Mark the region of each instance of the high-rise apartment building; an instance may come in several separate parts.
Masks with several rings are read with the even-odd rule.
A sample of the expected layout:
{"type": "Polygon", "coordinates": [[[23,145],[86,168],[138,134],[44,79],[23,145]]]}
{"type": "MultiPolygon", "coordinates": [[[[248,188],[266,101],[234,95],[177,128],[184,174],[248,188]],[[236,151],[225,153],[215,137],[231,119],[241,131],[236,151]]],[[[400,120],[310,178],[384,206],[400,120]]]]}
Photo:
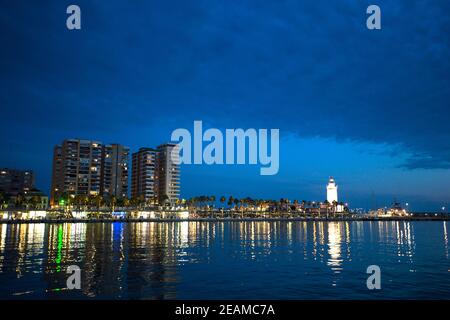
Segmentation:
{"type": "Polygon", "coordinates": [[[62,141],[64,142],[60,145],[55,146],[54,151],[51,200],[53,204],[62,194],[75,195],[95,195],[100,194],[101,171],[102,157],[102,146],[100,142],[96,141],[72,139],[62,141]]]}
{"type": "MultiPolygon", "coordinates": [[[[69,139],[54,148],[51,200],[52,205],[56,204],[62,195],[91,195],[114,196],[118,198],[128,197],[129,160],[130,148],[117,144],[104,145],[98,141],[69,139]]],[[[146,202],[175,204],[180,197],[180,165],[172,160],[172,152],[178,157],[177,144],[162,144],[155,149],[151,148],[140,148],[138,152],[132,154],[131,198],[137,198],[142,197],[146,202]]]]}
{"type": "Polygon", "coordinates": [[[131,198],[137,198],[142,196],[145,201],[151,201],[156,202],[155,174],[157,154],[157,150],[150,148],[140,148],[138,152],[132,154],[132,165],[131,198]]]}
{"type": "Polygon", "coordinates": [[[61,145],[55,146],[54,151],[52,180],[51,203],[55,204],[59,197],[64,194],[71,195],[112,195],[121,196],[127,189],[127,179],[123,176],[128,174],[127,160],[128,154],[127,148],[119,145],[113,145],[103,146],[101,142],[97,141],[73,139],[63,140],[61,145]]]}
{"type": "Polygon", "coordinates": [[[159,203],[161,204],[167,202],[173,205],[179,200],[180,192],[180,168],[178,156],[179,156],[178,149],[179,147],[175,144],[163,144],[157,147],[156,185],[156,191],[159,203]]]}
{"type": "Polygon", "coordinates": [[[104,145],[102,151],[101,190],[101,194],[105,196],[114,196],[118,198],[123,198],[127,197],[128,193],[129,160],[129,155],[130,151],[128,147],[118,144],[104,145]]]}
{"type": "Polygon", "coordinates": [[[14,196],[32,190],[34,187],[35,180],[34,176],[33,171],[29,170],[19,170],[6,168],[2,168],[0,171],[0,191],[8,195],[14,196]]]}

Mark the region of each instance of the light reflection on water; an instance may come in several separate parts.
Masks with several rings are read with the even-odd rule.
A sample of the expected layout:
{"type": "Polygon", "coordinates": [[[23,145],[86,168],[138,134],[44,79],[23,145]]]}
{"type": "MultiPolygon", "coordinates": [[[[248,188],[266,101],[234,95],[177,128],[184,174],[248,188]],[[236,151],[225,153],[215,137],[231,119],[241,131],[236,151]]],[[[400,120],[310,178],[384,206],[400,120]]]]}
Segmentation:
{"type": "Polygon", "coordinates": [[[252,298],[279,299],[358,299],[383,298],[450,299],[450,269],[448,235],[448,222],[369,222],[356,221],[352,222],[210,222],[124,223],[0,224],[0,298],[62,299],[67,298],[130,299],[234,299],[252,298]],[[382,272],[382,291],[373,292],[366,289],[366,267],[372,264],[380,265],[382,272]],[[67,267],[74,264],[80,266],[82,273],[82,290],[66,290],[67,267]]]}

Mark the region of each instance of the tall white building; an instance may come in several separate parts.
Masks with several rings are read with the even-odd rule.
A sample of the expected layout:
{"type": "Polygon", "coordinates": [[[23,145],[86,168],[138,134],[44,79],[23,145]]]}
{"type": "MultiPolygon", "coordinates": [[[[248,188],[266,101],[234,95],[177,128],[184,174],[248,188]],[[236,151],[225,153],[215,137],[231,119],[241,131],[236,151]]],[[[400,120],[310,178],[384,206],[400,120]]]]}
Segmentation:
{"type": "Polygon", "coordinates": [[[172,161],[177,159],[172,157],[172,151],[174,151],[174,156],[178,156],[178,146],[175,144],[162,144],[155,149],[149,148],[140,148],[138,152],[132,154],[132,173],[131,194],[132,198],[139,197],[143,197],[145,201],[149,201],[154,203],[175,205],[180,196],[180,166],[177,161],[172,161]]]}
{"type": "Polygon", "coordinates": [[[102,182],[101,187],[101,194],[104,196],[108,196],[112,195],[118,198],[124,198],[128,196],[129,157],[130,149],[125,146],[117,144],[113,144],[109,145],[104,145],[102,153],[102,171],[101,178],[102,182]]]}
{"type": "Polygon", "coordinates": [[[157,202],[156,182],[156,178],[155,174],[156,166],[157,150],[150,148],[140,148],[138,152],[132,154],[132,168],[131,191],[131,198],[143,197],[146,202],[149,201],[157,202]]]}
{"type": "Polygon", "coordinates": [[[105,145],[98,141],[74,139],[66,139],[59,145],[54,148],[51,199],[51,205],[57,204],[62,196],[75,195],[100,195],[104,196],[113,195],[119,198],[126,197],[128,192],[128,166],[129,148],[118,144],[105,145]]]}
{"type": "Polygon", "coordinates": [[[327,187],[327,200],[331,205],[334,201],[338,202],[338,194],[337,192],[338,186],[337,186],[333,177],[330,177],[327,187]]]}
{"type": "Polygon", "coordinates": [[[180,196],[180,166],[177,162],[178,149],[179,147],[175,144],[163,144],[158,147],[156,173],[157,171],[157,190],[158,200],[160,204],[168,201],[172,206],[176,203],[180,196]]]}
{"type": "Polygon", "coordinates": [[[59,145],[55,146],[54,150],[51,201],[52,205],[57,204],[60,199],[63,195],[96,195],[100,194],[101,188],[102,152],[102,143],[97,141],[74,139],[66,139],[59,145]]]}

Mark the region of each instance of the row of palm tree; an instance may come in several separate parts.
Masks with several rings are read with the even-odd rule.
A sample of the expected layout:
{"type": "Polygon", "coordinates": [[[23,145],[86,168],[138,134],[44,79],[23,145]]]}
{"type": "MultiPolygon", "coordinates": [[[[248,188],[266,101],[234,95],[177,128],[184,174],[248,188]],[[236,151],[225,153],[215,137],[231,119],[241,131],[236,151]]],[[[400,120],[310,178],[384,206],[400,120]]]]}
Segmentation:
{"type": "MultiPolygon", "coordinates": [[[[262,211],[265,207],[267,211],[280,212],[285,212],[302,210],[306,208],[324,208],[332,210],[338,205],[345,205],[341,202],[336,202],[330,203],[326,200],[322,202],[318,202],[302,200],[303,201],[293,200],[292,202],[287,199],[283,198],[279,200],[261,199],[254,199],[250,197],[239,198],[232,196],[221,196],[217,199],[221,203],[220,209],[233,209],[243,211],[262,211]]],[[[131,207],[139,209],[150,206],[158,205],[158,199],[156,198],[145,200],[144,196],[128,198],[127,197],[119,198],[115,196],[87,195],[69,195],[65,193],[59,197],[59,204],[65,206],[70,206],[79,211],[83,209],[91,209],[95,208],[99,210],[106,207],[112,212],[118,207],[127,208],[131,207]]],[[[20,194],[13,198],[13,203],[11,203],[11,199],[0,192],[0,207],[4,208],[5,206],[30,209],[38,207],[42,202],[42,197],[35,195],[30,197],[20,194]]],[[[202,210],[211,210],[215,208],[217,197],[213,195],[209,196],[203,195],[189,199],[184,202],[180,201],[176,204],[183,204],[190,208],[194,208],[202,210]]],[[[169,197],[165,196],[159,202],[166,203],[169,197]]]]}
{"type": "Polygon", "coordinates": [[[0,209],[6,208],[25,209],[29,210],[30,209],[37,209],[42,207],[43,198],[39,195],[27,196],[24,194],[20,193],[15,196],[9,196],[0,191],[0,209]]]}
{"type": "MultiPolygon", "coordinates": [[[[291,201],[282,197],[280,200],[260,199],[254,199],[250,197],[241,198],[241,199],[231,196],[227,197],[222,195],[219,199],[221,205],[221,209],[225,209],[227,204],[227,209],[239,209],[243,210],[248,209],[255,209],[260,212],[264,208],[268,208],[272,211],[289,211],[308,208],[323,208],[323,207],[331,209],[336,208],[338,204],[344,206],[344,202],[336,202],[330,203],[326,200],[322,202],[308,201],[304,200],[300,201],[296,200],[291,201]]],[[[215,207],[216,197],[215,195],[210,196],[202,195],[187,200],[186,205],[190,207],[194,207],[199,209],[210,210],[215,207]]]]}
{"type": "Polygon", "coordinates": [[[102,208],[108,208],[112,213],[117,207],[124,208],[129,208],[131,207],[141,209],[145,207],[158,205],[160,203],[165,205],[169,199],[167,195],[162,196],[159,202],[156,197],[146,200],[143,195],[129,198],[127,197],[117,197],[113,195],[101,196],[103,195],[70,195],[64,192],[58,199],[59,205],[65,207],[73,207],[78,211],[95,208],[98,212],[102,208]]]}

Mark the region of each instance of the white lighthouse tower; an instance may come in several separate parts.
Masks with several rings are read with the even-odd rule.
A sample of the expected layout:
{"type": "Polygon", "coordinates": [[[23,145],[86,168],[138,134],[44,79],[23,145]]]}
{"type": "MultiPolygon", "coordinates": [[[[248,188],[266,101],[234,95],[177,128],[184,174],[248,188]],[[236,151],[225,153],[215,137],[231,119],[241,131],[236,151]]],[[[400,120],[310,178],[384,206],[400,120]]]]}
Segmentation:
{"type": "Polygon", "coordinates": [[[338,202],[338,196],[337,192],[338,186],[337,186],[333,177],[330,177],[327,187],[327,201],[331,204],[333,204],[334,201],[338,202]]]}

